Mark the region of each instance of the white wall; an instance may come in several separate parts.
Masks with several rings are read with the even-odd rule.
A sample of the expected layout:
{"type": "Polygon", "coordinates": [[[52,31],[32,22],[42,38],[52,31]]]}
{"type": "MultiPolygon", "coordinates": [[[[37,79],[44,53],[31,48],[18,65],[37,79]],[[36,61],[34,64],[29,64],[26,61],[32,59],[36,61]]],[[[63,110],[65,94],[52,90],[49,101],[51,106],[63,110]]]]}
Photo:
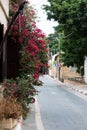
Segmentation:
{"type": "Polygon", "coordinates": [[[84,66],[84,80],[86,84],[87,82],[87,57],[85,57],[84,66]]]}
{"type": "MultiPolygon", "coordinates": [[[[4,30],[8,29],[7,28],[7,20],[1,8],[1,5],[0,7],[0,23],[3,24],[4,24],[4,30]]],[[[9,0],[0,0],[3,5],[4,8],[6,12],[7,16],[9,16],[9,0]]]]}

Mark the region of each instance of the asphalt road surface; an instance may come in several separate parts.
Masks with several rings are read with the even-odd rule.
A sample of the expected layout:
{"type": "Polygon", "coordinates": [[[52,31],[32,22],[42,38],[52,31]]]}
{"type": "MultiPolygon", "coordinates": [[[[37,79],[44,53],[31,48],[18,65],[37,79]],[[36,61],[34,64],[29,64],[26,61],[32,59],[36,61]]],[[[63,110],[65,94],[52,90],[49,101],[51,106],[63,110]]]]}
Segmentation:
{"type": "Polygon", "coordinates": [[[58,85],[59,84],[47,76],[44,76],[40,78],[42,79],[40,80],[44,81],[44,86],[42,87],[38,87],[38,89],[40,92],[38,96],[37,97],[39,105],[40,110],[41,120],[43,125],[43,129],[46,130],[87,130],[87,101],[84,100],[70,92],[58,85]]]}
{"type": "Polygon", "coordinates": [[[44,85],[42,86],[36,87],[39,92],[39,93],[36,98],[36,103],[33,105],[32,105],[30,114],[29,115],[23,126],[23,130],[87,130],[87,101],[81,98],[73,93],[68,91],[62,87],[55,81],[47,75],[45,75],[41,77],[41,79],[44,83],[44,85]]]}

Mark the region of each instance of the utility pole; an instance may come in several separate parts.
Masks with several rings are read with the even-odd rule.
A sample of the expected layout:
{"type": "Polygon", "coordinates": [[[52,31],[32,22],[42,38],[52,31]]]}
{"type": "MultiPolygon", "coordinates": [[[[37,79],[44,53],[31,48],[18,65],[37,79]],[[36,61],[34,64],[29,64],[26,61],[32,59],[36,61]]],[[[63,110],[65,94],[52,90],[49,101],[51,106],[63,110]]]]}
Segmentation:
{"type": "Polygon", "coordinates": [[[59,58],[58,65],[59,69],[58,70],[59,73],[58,78],[60,81],[60,38],[59,41],[59,56],[58,60],[59,58]]]}
{"type": "Polygon", "coordinates": [[[61,51],[60,46],[61,42],[59,41],[61,41],[61,37],[59,33],[59,40],[58,38],[59,44],[59,56],[58,61],[59,59],[58,64],[59,62],[58,69],[58,77],[59,81],[65,82],[64,81],[63,77],[60,76],[61,72],[60,74],[61,70],[61,68],[60,59],[61,51]]]}
{"type": "Polygon", "coordinates": [[[58,47],[59,49],[57,63],[58,61],[58,80],[60,80],[60,35],[58,39],[57,37],[58,43],[58,47]]]}

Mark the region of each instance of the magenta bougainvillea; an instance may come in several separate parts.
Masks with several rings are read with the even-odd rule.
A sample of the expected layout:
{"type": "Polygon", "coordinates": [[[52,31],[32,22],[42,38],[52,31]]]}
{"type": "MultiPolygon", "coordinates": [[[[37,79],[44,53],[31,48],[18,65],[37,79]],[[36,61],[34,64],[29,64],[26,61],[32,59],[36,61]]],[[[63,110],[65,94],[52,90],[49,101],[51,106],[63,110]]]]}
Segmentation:
{"type": "MultiPolygon", "coordinates": [[[[17,61],[19,61],[19,67],[18,65],[19,71],[19,76],[15,78],[5,79],[2,84],[3,88],[3,95],[4,99],[9,101],[11,105],[16,106],[16,108],[13,107],[17,114],[18,113],[21,111],[16,109],[19,103],[22,109],[22,113],[23,119],[25,119],[29,110],[29,104],[35,102],[35,100],[34,96],[38,94],[38,92],[35,87],[35,85],[40,86],[44,83],[43,82],[39,80],[39,74],[42,68],[46,69],[48,66],[48,49],[47,45],[48,41],[44,33],[38,28],[37,27],[35,21],[35,12],[30,5],[26,5],[24,9],[16,19],[11,27],[10,31],[9,32],[9,37],[11,40],[12,44],[13,44],[17,45],[18,57],[17,61]],[[17,102],[17,105],[14,104],[16,103],[12,104],[10,99],[14,99],[15,100],[12,100],[17,102]]],[[[10,3],[11,8],[10,12],[11,18],[18,9],[18,4],[14,2],[22,2],[25,0],[15,0],[13,1],[11,0],[12,3],[10,3]]],[[[10,113],[13,113],[13,109],[10,109],[10,105],[6,103],[5,107],[10,110],[10,113]]],[[[6,111],[7,114],[4,115],[5,118],[9,118],[10,117],[8,112],[6,111]],[[8,117],[6,116],[8,113],[8,117]]],[[[3,110],[1,106],[0,109],[2,110],[1,112],[1,114],[4,109],[3,110]]],[[[13,114],[12,115],[10,114],[13,119],[13,114]]],[[[15,113],[14,115],[16,115],[15,113]]]]}
{"type": "MultiPolygon", "coordinates": [[[[48,50],[47,43],[48,41],[44,33],[38,28],[37,27],[35,21],[35,12],[30,5],[26,5],[24,9],[16,19],[10,29],[8,38],[11,38],[11,42],[16,45],[17,45],[18,56],[19,66],[17,66],[19,69],[19,73],[18,77],[13,78],[9,79],[5,79],[2,84],[3,88],[4,88],[3,93],[3,95],[4,99],[10,101],[9,99],[13,99],[20,105],[22,109],[22,113],[21,113],[24,119],[25,119],[29,110],[29,104],[35,102],[35,100],[34,96],[38,94],[38,92],[35,87],[35,85],[40,86],[44,83],[43,82],[39,80],[39,75],[41,70],[46,69],[48,66],[48,50]]],[[[18,9],[18,4],[14,2],[20,2],[17,0],[9,1],[12,2],[10,6],[11,6],[10,11],[11,18],[18,9]]],[[[21,0],[20,3],[24,1],[25,0],[21,0]]],[[[9,110],[13,112],[11,109],[9,110]]],[[[9,107],[10,109],[10,106],[6,106],[9,107]]],[[[6,105],[8,105],[7,103],[6,105]]],[[[11,105],[13,105],[12,103],[11,105]]],[[[15,109],[16,111],[16,108],[15,109]]]]}
{"type": "MultiPolygon", "coordinates": [[[[38,28],[37,27],[35,21],[35,11],[31,8],[33,7],[27,6],[26,5],[24,13],[20,14],[18,18],[17,18],[15,22],[12,26],[10,32],[11,36],[14,41],[15,42],[21,46],[20,53],[19,51],[20,55],[20,68],[21,72],[23,72],[27,74],[32,75],[37,79],[39,78],[39,73],[41,69],[41,67],[47,68],[48,66],[47,61],[48,63],[48,54],[47,43],[48,41],[44,33],[38,28]]],[[[16,4],[16,9],[14,10],[18,9],[18,7],[16,4]]]]}

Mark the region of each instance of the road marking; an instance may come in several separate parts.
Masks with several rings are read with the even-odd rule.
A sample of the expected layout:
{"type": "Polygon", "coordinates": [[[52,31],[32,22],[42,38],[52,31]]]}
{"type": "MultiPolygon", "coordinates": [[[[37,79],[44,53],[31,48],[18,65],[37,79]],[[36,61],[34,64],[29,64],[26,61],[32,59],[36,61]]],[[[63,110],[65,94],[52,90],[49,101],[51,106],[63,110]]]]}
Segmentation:
{"type": "Polygon", "coordinates": [[[37,130],[44,130],[43,124],[41,118],[40,109],[39,104],[36,97],[35,98],[35,117],[37,130]]]}
{"type": "Polygon", "coordinates": [[[56,95],[56,92],[51,92],[51,94],[56,95]]]}

